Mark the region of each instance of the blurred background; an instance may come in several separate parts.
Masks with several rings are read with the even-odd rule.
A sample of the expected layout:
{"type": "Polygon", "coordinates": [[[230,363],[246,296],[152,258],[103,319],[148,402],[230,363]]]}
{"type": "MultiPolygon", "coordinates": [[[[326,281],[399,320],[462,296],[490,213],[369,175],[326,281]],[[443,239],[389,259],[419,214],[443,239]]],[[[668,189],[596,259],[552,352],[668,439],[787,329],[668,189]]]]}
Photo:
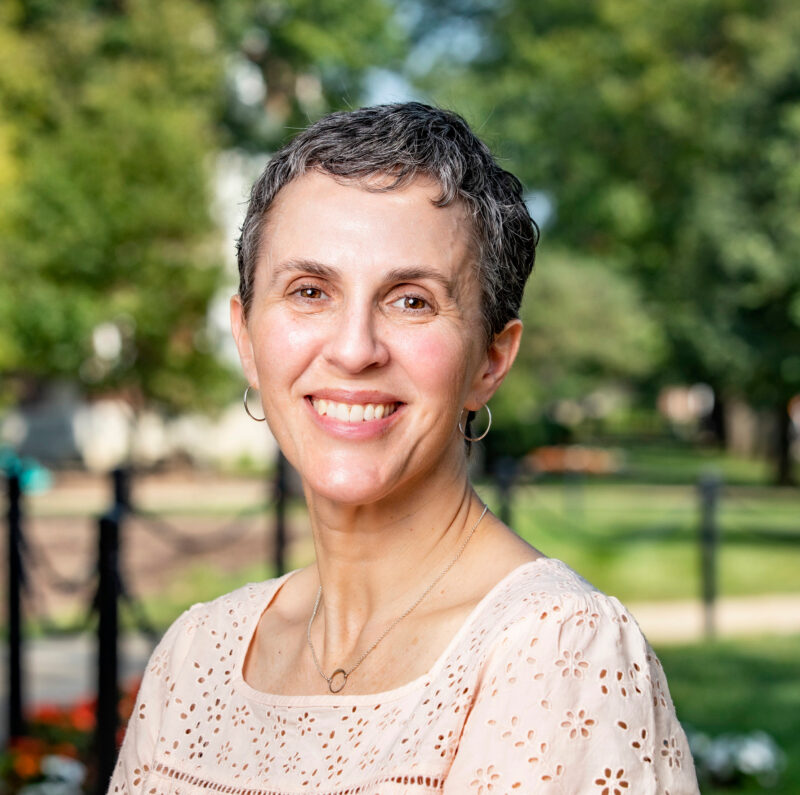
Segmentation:
{"type": "Polygon", "coordinates": [[[543,238],[523,309],[526,333],[516,369],[492,403],[494,426],[472,456],[478,491],[523,537],[629,604],[664,662],[680,718],[690,735],[705,792],[800,792],[800,148],[800,6],[792,0],[360,0],[5,0],[0,6],[0,465],[4,474],[3,700],[0,792],[103,792],[114,750],[153,639],[188,605],[312,560],[308,524],[295,479],[261,425],[255,430],[241,406],[244,383],[229,335],[228,298],[237,288],[234,247],[250,185],[274,150],[305,125],[332,109],[415,99],[458,110],[522,183],[543,238]]]}

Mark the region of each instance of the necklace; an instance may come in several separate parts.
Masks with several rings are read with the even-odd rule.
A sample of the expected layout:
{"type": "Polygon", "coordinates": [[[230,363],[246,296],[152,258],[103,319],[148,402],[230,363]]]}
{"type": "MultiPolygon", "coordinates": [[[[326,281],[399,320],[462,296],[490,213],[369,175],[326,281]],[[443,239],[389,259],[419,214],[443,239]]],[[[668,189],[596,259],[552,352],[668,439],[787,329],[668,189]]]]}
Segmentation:
{"type": "Polygon", "coordinates": [[[321,676],[327,681],[330,692],[335,694],[341,692],[347,683],[348,678],[388,634],[393,629],[416,608],[447,573],[459,559],[475,531],[488,510],[488,506],[484,506],[483,510],[455,555],[447,565],[430,584],[417,600],[386,628],[383,632],[361,656],[349,670],[340,667],[334,670],[330,676],[326,676],[322,669],[317,657],[311,638],[311,628],[318,611],[322,597],[322,586],[319,587],[314,607],[307,628],[307,640],[315,667],[321,676]]]}

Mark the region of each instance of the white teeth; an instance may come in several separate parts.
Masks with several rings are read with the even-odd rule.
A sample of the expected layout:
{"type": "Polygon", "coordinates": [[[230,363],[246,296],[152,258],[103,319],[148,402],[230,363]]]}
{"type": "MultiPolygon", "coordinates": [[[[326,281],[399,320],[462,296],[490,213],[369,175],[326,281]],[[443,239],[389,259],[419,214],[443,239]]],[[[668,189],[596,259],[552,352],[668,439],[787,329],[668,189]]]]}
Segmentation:
{"type": "Polygon", "coordinates": [[[343,422],[356,423],[364,421],[378,420],[391,414],[396,410],[398,404],[353,404],[337,403],[333,401],[312,398],[312,404],[315,411],[322,416],[326,415],[343,422]]]}

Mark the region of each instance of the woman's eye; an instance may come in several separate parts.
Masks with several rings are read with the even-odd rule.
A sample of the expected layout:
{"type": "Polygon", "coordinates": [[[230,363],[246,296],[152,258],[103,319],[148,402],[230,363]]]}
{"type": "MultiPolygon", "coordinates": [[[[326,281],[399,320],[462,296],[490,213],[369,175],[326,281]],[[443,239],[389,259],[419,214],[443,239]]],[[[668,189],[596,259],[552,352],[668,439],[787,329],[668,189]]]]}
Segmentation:
{"type": "Polygon", "coordinates": [[[312,286],[304,286],[306,287],[301,287],[295,290],[294,294],[303,299],[310,300],[315,300],[323,298],[325,294],[320,288],[312,286]]]}
{"type": "Polygon", "coordinates": [[[407,295],[393,302],[393,305],[404,310],[415,311],[425,310],[429,308],[428,302],[424,299],[418,296],[411,295],[407,295]]]}

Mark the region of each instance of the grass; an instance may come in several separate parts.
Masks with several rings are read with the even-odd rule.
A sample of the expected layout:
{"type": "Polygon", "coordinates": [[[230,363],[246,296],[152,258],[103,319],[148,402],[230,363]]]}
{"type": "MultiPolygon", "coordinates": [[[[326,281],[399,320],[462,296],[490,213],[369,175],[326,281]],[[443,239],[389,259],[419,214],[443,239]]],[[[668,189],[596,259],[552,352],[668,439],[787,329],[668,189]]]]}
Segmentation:
{"type": "MultiPolygon", "coordinates": [[[[696,598],[700,592],[698,542],[699,507],[696,484],[699,477],[711,469],[721,474],[724,483],[718,518],[722,542],[719,554],[719,589],[722,596],[800,591],[800,490],[768,487],[769,470],[763,462],[740,460],[713,451],[693,450],[677,444],[631,444],[625,449],[626,471],[618,477],[584,482],[554,478],[518,488],[514,493],[512,525],[524,538],[547,554],[562,559],[603,590],[629,601],[696,598]]],[[[658,648],[681,722],[714,736],[763,730],[769,733],[786,753],[787,765],[779,784],[768,791],[778,795],[800,793],[800,636],[751,639],[658,648]]],[[[261,561],[235,574],[225,574],[210,566],[193,566],[177,574],[168,589],[143,601],[146,615],[160,630],[192,603],[208,600],[248,582],[269,577],[261,561]]],[[[477,490],[499,512],[499,497],[491,484],[483,483],[477,490]]],[[[187,511],[175,508],[175,514],[213,514],[201,506],[187,506],[187,511]]],[[[307,547],[289,562],[293,566],[309,563],[307,547]]],[[[725,795],[732,791],[703,786],[703,795],[725,795]]],[[[133,626],[133,617],[122,607],[124,625],[133,626]]],[[[736,792],[763,792],[757,783],[736,792]]]]}
{"type": "MultiPolygon", "coordinates": [[[[681,444],[631,444],[626,448],[627,470],[624,477],[579,480],[553,477],[515,488],[510,522],[520,535],[547,554],[564,560],[599,588],[627,602],[698,598],[701,589],[698,540],[699,504],[696,480],[711,465],[725,474],[718,515],[721,539],[718,562],[718,589],[721,596],[800,592],[800,490],[766,486],[766,470],[761,462],[744,461],[712,451],[696,450],[681,444]]],[[[235,574],[220,573],[211,565],[193,566],[176,573],[173,583],[156,597],[145,599],[146,613],[162,628],[184,608],[198,601],[205,601],[249,581],[268,576],[261,562],[235,574]]],[[[157,512],[163,516],[220,515],[220,523],[241,509],[237,506],[193,505],[173,505],[157,512]]],[[[83,616],[54,616],[54,627],[31,627],[35,631],[61,630],[80,621],[83,616]]],[[[478,491],[496,512],[500,509],[497,492],[490,483],[478,483],[478,491]]],[[[290,563],[291,567],[310,563],[310,546],[301,544],[290,563]]],[[[299,522],[304,509],[299,500],[291,500],[289,516],[299,522]]]]}
{"type": "MultiPolygon", "coordinates": [[[[659,648],[658,652],[664,666],[678,714],[683,723],[715,736],[725,733],[745,733],[760,729],[769,733],[785,753],[787,765],[778,785],[767,790],[775,795],[795,795],[800,789],[800,636],[788,637],[773,637],[659,648]]],[[[702,795],[725,795],[733,790],[704,786],[702,795]]],[[[758,784],[752,784],[736,792],[766,792],[758,784]]]]}
{"type": "Polygon", "coordinates": [[[708,472],[717,472],[728,485],[756,485],[769,483],[773,473],[773,465],[765,460],[739,457],[711,447],[700,447],[676,440],[646,442],[634,440],[625,444],[623,451],[624,467],[623,477],[641,483],[678,484],[695,484],[702,475],[708,472]]]}
{"type": "MultiPolygon", "coordinates": [[[[693,485],[659,485],[642,483],[555,481],[518,487],[513,496],[511,524],[522,537],[548,555],[564,560],[599,588],[628,601],[685,599],[697,597],[701,589],[698,535],[700,512],[697,490],[693,485]]],[[[720,497],[718,519],[721,542],[718,559],[718,587],[721,595],[741,595],[800,591],[800,491],[753,486],[724,487],[720,497]]],[[[501,504],[495,489],[484,485],[478,490],[496,512],[501,504]]]]}

